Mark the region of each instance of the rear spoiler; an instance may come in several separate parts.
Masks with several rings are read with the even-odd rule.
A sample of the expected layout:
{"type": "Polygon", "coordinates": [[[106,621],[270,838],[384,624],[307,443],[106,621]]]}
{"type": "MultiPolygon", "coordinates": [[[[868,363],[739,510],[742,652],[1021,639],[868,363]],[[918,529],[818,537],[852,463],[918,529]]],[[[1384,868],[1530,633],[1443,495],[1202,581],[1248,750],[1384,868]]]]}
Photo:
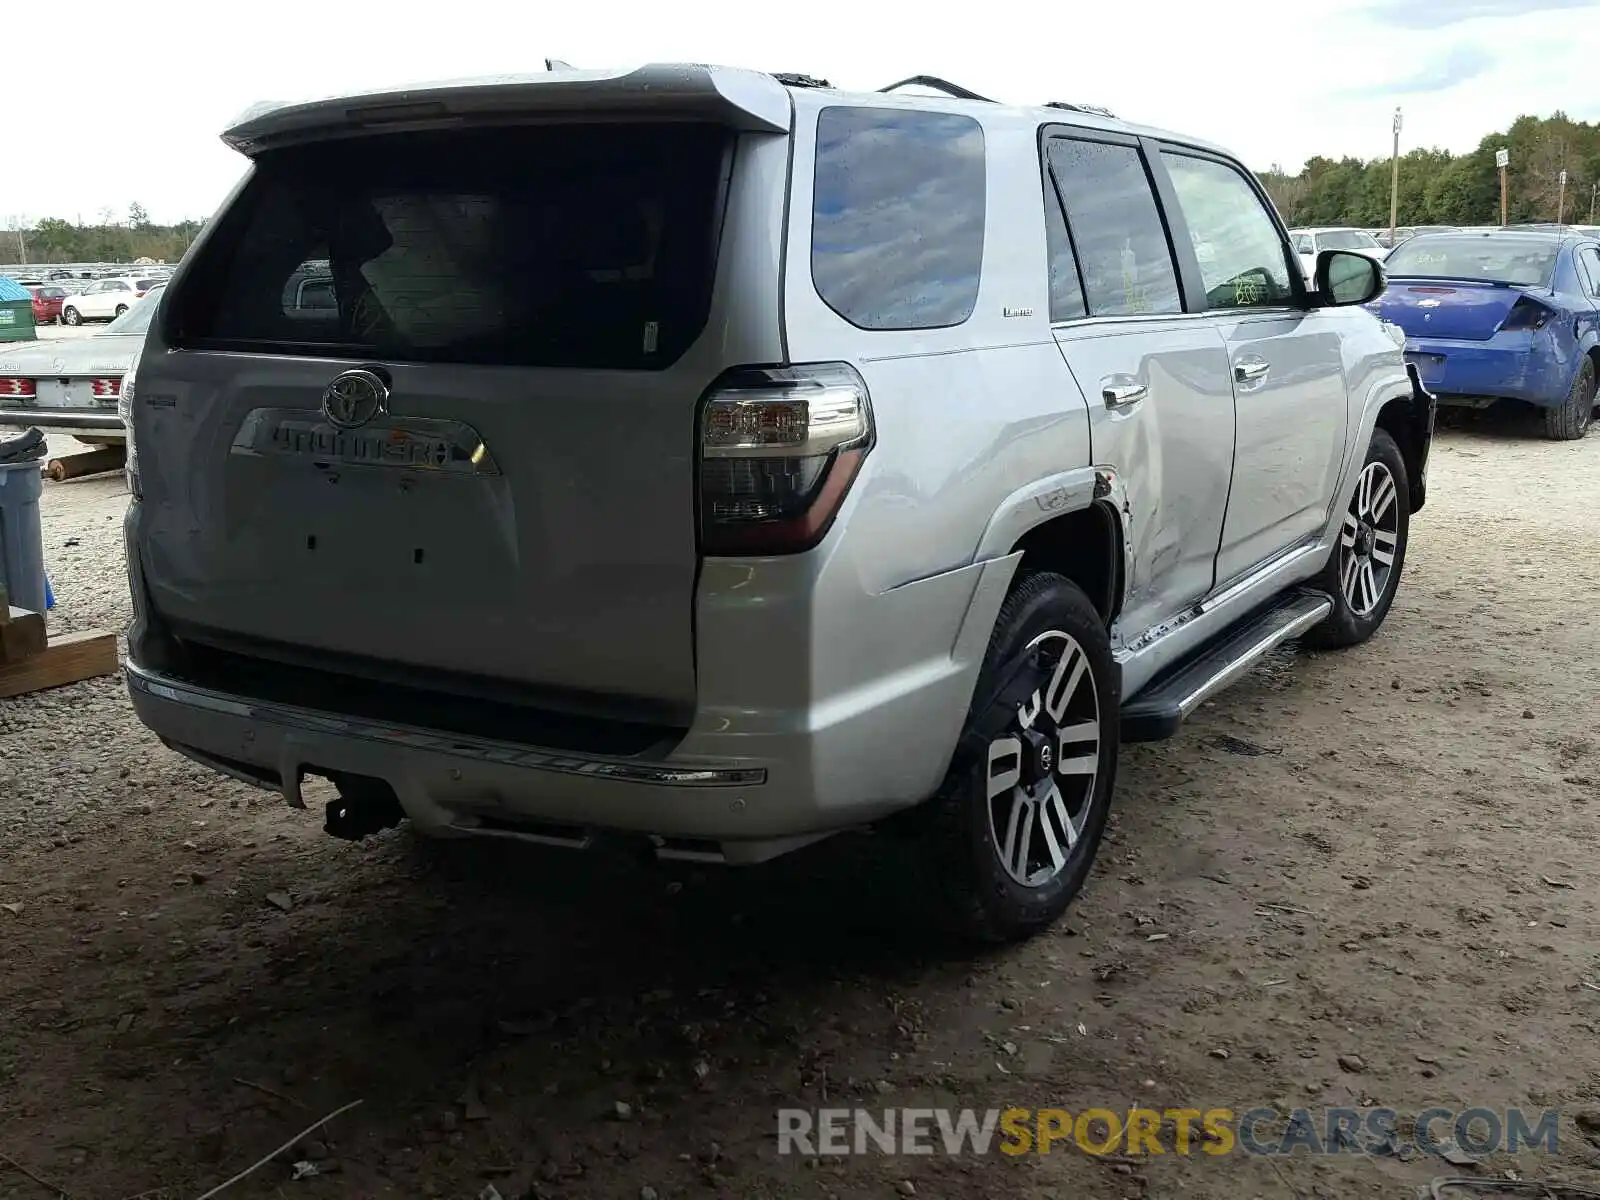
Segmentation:
{"type": "Polygon", "coordinates": [[[490,76],[290,104],[259,104],[246,111],[221,137],[225,144],[250,158],[282,145],[388,131],[445,127],[480,119],[629,117],[639,119],[699,119],[746,131],[786,133],[791,129],[792,103],[787,90],[774,77],[754,71],[697,65],[653,64],[629,72],[559,69],[546,73],[490,76]]]}

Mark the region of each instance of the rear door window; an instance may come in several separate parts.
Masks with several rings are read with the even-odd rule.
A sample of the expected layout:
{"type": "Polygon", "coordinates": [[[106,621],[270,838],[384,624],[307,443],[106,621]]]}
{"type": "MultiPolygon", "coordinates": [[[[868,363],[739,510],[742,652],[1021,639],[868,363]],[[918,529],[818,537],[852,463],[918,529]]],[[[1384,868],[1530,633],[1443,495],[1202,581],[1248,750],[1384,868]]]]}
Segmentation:
{"type": "Polygon", "coordinates": [[[579,368],[661,369],[678,359],[704,329],[710,305],[719,229],[717,217],[731,133],[713,125],[583,125],[388,136],[286,149],[260,157],[252,180],[194,266],[174,305],[170,331],[175,343],[312,355],[335,353],[399,361],[476,363],[579,368]]]}
{"type": "Polygon", "coordinates": [[[1135,146],[1052,136],[1047,145],[1047,160],[1064,202],[1089,312],[1093,317],[1171,313],[1182,312],[1178,280],[1165,229],[1140,150],[1135,146]]]}
{"type": "Polygon", "coordinates": [[[877,330],[942,328],[963,324],[973,313],[980,285],[986,217],[985,139],[979,122],[965,115],[898,109],[828,107],[818,117],[812,225],[812,276],[818,294],[830,308],[859,328],[877,330]]]}

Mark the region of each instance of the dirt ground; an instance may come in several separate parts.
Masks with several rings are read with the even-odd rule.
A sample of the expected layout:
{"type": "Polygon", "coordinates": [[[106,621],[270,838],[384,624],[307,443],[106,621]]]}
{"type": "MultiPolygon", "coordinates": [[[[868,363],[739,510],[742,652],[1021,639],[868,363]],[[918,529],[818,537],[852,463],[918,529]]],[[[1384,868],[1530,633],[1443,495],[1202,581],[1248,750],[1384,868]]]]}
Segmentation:
{"type": "MultiPolygon", "coordinates": [[[[228,1197],[541,1197],[1203,1197],[1407,1196],[1436,1175],[1565,1179],[1600,1187],[1600,1153],[1574,1118],[1600,1104],[1599,745],[1593,611],[1600,588],[1600,437],[1557,445],[1499,425],[1440,433],[1428,506],[1415,520],[1406,578],[1385,629],[1367,646],[1343,654],[1282,653],[1206,708],[1173,742],[1125,750],[1113,827],[1087,890],[1057,931],[999,954],[962,960],[923,936],[918,900],[882,839],[845,838],[763,868],[697,872],[501,847],[420,845],[402,830],[352,846],[324,836],[317,812],[298,813],[170,754],[136,723],[117,679],[0,703],[0,1154],[65,1192],[94,1200],[198,1198],[335,1108],[361,1100],[303,1146],[228,1188],[228,1197]],[[780,1106],[1126,1107],[1385,1106],[1411,1119],[1428,1106],[1561,1108],[1560,1150],[1452,1166],[1434,1157],[1091,1156],[1067,1147],[1019,1158],[779,1157],[775,1113],[780,1106]],[[297,1157],[322,1163],[318,1178],[290,1178],[297,1157]]],[[[120,567],[120,479],[47,485],[44,516],[59,628],[122,627],[129,613],[120,567]]],[[[47,1198],[51,1190],[0,1159],[0,1197],[47,1198]]]]}

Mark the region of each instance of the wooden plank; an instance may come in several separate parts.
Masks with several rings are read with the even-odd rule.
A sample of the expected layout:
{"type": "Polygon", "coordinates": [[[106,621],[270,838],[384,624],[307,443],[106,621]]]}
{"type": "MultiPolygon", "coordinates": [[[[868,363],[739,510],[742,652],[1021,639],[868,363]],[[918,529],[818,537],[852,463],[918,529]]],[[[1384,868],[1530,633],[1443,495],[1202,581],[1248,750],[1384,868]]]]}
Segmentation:
{"type": "Polygon", "coordinates": [[[18,663],[0,666],[0,698],[14,697],[114,673],[118,670],[117,639],[113,633],[88,631],[52,637],[44,650],[18,663]]]}
{"type": "Polygon", "coordinates": [[[14,607],[8,606],[0,612],[0,665],[16,663],[45,649],[47,642],[47,635],[44,617],[40,614],[14,607]]]}

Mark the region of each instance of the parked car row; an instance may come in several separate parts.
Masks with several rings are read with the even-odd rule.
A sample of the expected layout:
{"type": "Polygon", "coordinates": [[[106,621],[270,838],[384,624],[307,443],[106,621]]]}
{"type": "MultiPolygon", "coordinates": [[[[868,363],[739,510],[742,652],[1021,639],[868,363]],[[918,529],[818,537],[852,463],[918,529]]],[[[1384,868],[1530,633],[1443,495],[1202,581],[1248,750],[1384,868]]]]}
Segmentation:
{"type": "Polygon", "coordinates": [[[92,320],[114,320],[130,309],[135,302],[168,278],[165,273],[144,274],[103,278],[89,281],[42,282],[30,280],[20,281],[33,297],[34,324],[62,324],[76,326],[92,320]]]}

